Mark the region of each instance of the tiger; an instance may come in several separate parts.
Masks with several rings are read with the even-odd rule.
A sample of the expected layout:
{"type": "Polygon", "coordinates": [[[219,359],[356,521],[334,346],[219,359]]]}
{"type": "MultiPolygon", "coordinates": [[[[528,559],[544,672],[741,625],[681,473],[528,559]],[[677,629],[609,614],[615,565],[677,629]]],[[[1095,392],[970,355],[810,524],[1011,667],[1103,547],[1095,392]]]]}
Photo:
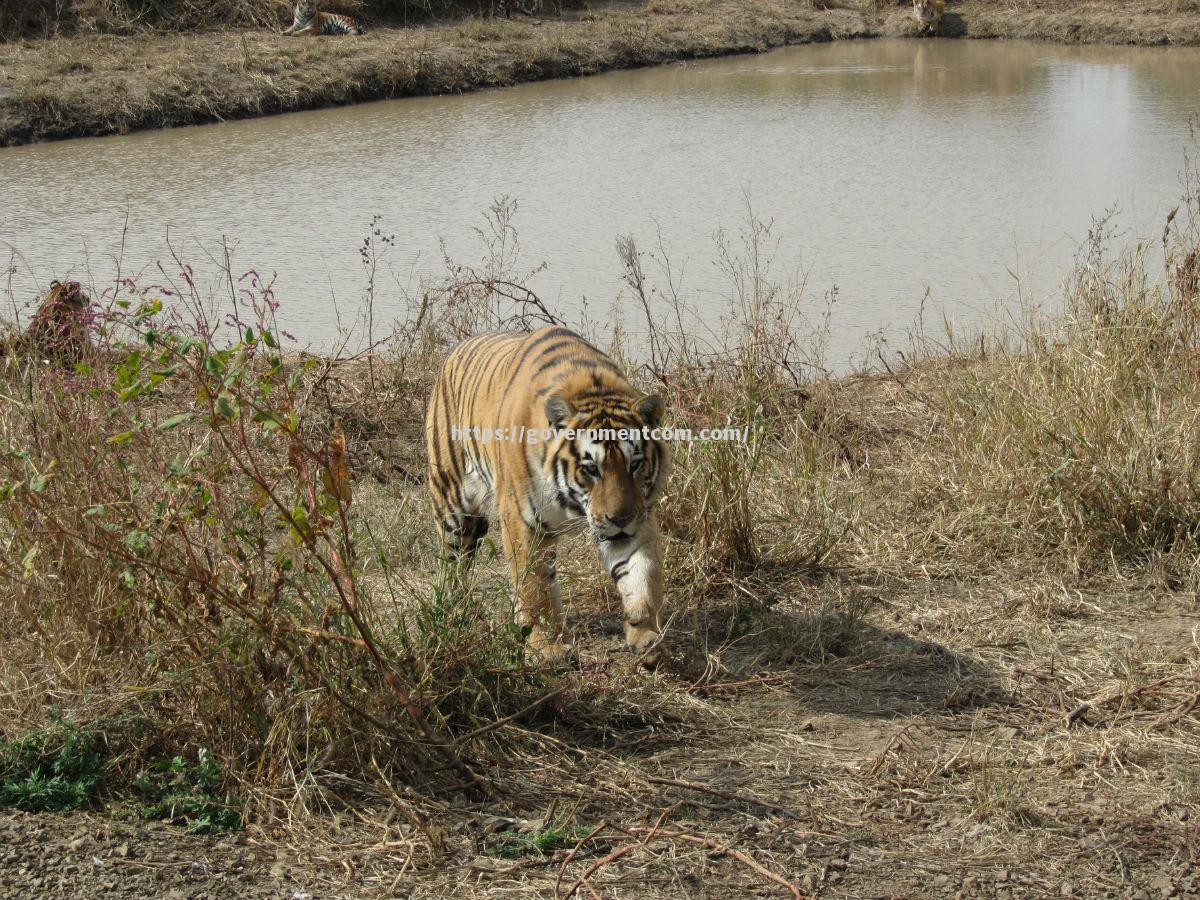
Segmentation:
{"type": "Polygon", "coordinates": [[[316,0],[299,0],[295,7],[293,25],[281,33],[287,36],[330,36],[347,34],[364,35],[365,31],[357,19],[347,15],[321,12],[318,9],[316,0]]]}
{"type": "Polygon", "coordinates": [[[932,33],[936,33],[945,9],[945,0],[912,0],[913,14],[919,24],[920,28],[932,33]]]}
{"type": "Polygon", "coordinates": [[[551,325],[526,333],[490,332],[465,340],[452,350],[438,373],[425,422],[429,490],[448,561],[469,561],[488,531],[490,513],[499,520],[502,547],[510,567],[516,598],[516,619],[534,656],[546,662],[560,661],[574,653],[566,639],[555,565],[557,537],[575,528],[590,529],[602,561],[622,600],[625,642],[647,668],[659,663],[660,615],[663,588],[659,532],[653,506],[665,483],[669,459],[658,430],[665,404],[659,395],[638,393],[609,357],[565,326],[551,325]]]}
{"type": "Polygon", "coordinates": [[[49,361],[73,364],[85,358],[93,349],[91,337],[92,309],[90,300],[77,281],[61,282],[51,281],[49,290],[39,306],[28,328],[16,338],[0,344],[0,358],[14,351],[21,351],[49,361]]]}

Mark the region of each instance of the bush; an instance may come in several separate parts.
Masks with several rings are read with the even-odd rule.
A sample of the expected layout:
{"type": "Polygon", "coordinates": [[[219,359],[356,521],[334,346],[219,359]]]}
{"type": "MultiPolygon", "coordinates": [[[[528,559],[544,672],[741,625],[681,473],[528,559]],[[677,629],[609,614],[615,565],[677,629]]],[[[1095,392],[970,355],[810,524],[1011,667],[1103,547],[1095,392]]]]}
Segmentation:
{"type": "MultiPolygon", "coordinates": [[[[283,352],[270,287],[252,280],[231,319],[218,328],[204,319],[198,297],[185,297],[169,309],[155,293],[131,291],[103,314],[101,347],[69,371],[13,355],[2,361],[6,390],[25,399],[0,414],[0,575],[8,586],[0,639],[26,643],[43,658],[88,657],[100,684],[138,685],[137,695],[149,694],[164,746],[220,747],[220,768],[250,788],[271,788],[310,764],[314,744],[328,768],[368,772],[377,761],[419,787],[487,793],[490,787],[468,761],[477,741],[462,736],[550,691],[549,675],[523,666],[521,635],[484,587],[463,594],[406,583],[355,512],[345,433],[318,400],[337,364],[283,352]]],[[[188,807],[187,818],[224,827],[217,811],[188,807]]]]}

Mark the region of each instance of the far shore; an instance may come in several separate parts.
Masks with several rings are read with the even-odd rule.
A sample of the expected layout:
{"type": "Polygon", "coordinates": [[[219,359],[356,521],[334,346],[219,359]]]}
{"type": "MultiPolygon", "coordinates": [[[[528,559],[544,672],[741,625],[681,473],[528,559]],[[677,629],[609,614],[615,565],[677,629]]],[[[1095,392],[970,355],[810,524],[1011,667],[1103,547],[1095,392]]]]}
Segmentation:
{"type": "MultiPolygon", "coordinates": [[[[0,146],[229,120],[397,97],[444,94],[686,60],[765,51],[782,46],[836,40],[917,35],[907,6],[873,0],[656,0],[615,4],[594,10],[511,20],[473,18],[409,27],[372,23],[368,35],[352,38],[290,39],[266,29],[116,35],[94,34],[0,43],[0,146]]],[[[1200,46],[1200,9],[1153,0],[1070,0],[1036,6],[991,0],[950,2],[938,36],[919,38],[1027,39],[1069,43],[1200,46]]]]}

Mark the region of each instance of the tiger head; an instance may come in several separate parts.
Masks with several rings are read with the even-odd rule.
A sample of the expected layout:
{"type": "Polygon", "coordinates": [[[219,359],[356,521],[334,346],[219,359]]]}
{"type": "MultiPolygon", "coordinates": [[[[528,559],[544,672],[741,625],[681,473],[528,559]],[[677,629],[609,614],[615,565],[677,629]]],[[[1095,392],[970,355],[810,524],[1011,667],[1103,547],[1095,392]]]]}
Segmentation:
{"type": "Polygon", "coordinates": [[[63,283],[55,280],[50,283],[50,288],[45,301],[46,306],[56,304],[65,306],[75,310],[83,310],[90,303],[82,291],[81,285],[76,281],[70,281],[63,283]]]}
{"type": "Polygon", "coordinates": [[[913,10],[914,14],[920,23],[924,25],[928,25],[940,18],[941,10],[940,6],[944,8],[944,3],[939,4],[933,0],[913,0],[913,10]]]}
{"type": "Polygon", "coordinates": [[[298,21],[305,22],[317,16],[318,6],[316,0],[298,0],[295,10],[295,16],[298,21]]]}
{"type": "Polygon", "coordinates": [[[664,404],[656,394],[639,399],[615,395],[572,401],[558,394],[547,398],[544,409],[549,426],[557,432],[550,444],[545,463],[545,476],[556,490],[560,504],[571,512],[584,516],[599,540],[619,540],[634,534],[649,515],[650,506],[660,490],[666,474],[666,453],[663,445],[649,434],[659,426],[664,404]]]}

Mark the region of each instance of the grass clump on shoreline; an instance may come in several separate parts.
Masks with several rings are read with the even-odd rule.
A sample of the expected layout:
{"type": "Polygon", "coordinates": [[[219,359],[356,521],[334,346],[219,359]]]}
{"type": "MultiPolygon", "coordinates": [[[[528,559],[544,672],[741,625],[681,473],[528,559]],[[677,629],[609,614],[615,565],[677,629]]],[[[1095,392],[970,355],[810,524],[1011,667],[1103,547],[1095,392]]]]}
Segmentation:
{"type": "Polygon", "coordinates": [[[1196,454],[1200,406],[1195,357],[1198,317],[1195,288],[1176,277],[1197,244],[1195,231],[1168,229],[1159,254],[1144,245],[1113,253],[1100,222],[1064,289],[1062,308],[1053,316],[1031,313],[1022,327],[952,355],[954,364],[940,364],[938,351],[928,350],[908,380],[914,401],[928,411],[930,430],[925,452],[913,453],[908,479],[924,533],[912,535],[914,557],[949,557],[982,567],[1017,556],[1048,559],[1081,575],[1096,571],[1155,570],[1174,584],[1194,584],[1200,536],[1200,461],[1196,454]]]}

